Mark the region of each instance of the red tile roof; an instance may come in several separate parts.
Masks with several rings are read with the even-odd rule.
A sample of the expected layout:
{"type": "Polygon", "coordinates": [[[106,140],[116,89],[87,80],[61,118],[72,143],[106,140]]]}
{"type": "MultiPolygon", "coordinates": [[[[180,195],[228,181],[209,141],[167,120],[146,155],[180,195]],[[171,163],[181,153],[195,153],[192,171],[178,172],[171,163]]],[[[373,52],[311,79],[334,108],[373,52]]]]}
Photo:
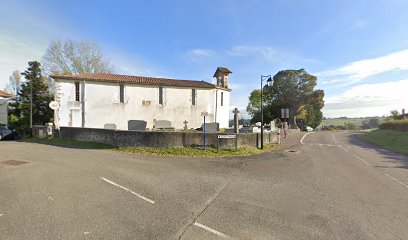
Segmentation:
{"type": "Polygon", "coordinates": [[[7,98],[12,96],[12,95],[1,90],[0,91],[0,97],[4,97],[7,98]]]}
{"type": "Polygon", "coordinates": [[[166,86],[186,87],[209,88],[217,88],[217,86],[213,84],[204,81],[184,80],[180,80],[164,78],[160,78],[137,76],[124,75],[112,74],[108,74],[102,73],[100,74],[87,74],[65,75],[51,75],[52,78],[56,79],[79,80],[87,80],[92,81],[107,82],[128,83],[145,85],[166,86]]]}
{"type": "Polygon", "coordinates": [[[218,67],[216,71],[217,72],[215,72],[213,77],[216,77],[217,73],[218,72],[222,72],[228,74],[232,73],[228,68],[224,67],[218,67]]]}

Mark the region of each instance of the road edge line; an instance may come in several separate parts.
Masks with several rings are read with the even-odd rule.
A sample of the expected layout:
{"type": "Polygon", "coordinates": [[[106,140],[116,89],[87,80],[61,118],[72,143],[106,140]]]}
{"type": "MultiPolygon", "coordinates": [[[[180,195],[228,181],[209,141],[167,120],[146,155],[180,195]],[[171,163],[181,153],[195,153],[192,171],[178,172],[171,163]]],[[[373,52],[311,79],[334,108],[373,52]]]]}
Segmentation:
{"type": "Polygon", "coordinates": [[[155,201],[152,200],[137,193],[131,190],[116,183],[110,180],[103,177],[100,177],[100,179],[106,182],[111,184],[111,185],[115,186],[132,194],[138,197],[143,200],[144,200],[152,204],[155,204],[155,201]]]}
{"type": "Polygon", "coordinates": [[[398,179],[397,179],[386,173],[384,175],[390,178],[400,184],[407,188],[408,188],[408,185],[404,183],[398,179]]]}
{"type": "Polygon", "coordinates": [[[311,134],[315,132],[309,132],[307,133],[301,138],[300,143],[303,144],[304,144],[303,141],[308,134],[311,134]]]}
{"type": "Polygon", "coordinates": [[[201,228],[218,236],[223,238],[230,239],[231,239],[231,237],[218,231],[207,226],[196,222],[192,225],[194,225],[201,228]]]}

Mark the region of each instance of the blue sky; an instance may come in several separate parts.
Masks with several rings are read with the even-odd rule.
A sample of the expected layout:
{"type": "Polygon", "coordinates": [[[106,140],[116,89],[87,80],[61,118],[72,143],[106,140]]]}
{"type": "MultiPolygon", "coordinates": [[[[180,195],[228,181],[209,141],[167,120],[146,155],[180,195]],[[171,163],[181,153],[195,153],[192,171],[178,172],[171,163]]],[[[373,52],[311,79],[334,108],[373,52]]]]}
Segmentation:
{"type": "Polygon", "coordinates": [[[99,44],[107,57],[114,66],[117,73],[150,76],[213,81],[212,76],[217,66],[229,67],[233,73],[231,77],[232,98],[231,107],[245,109],[250,91],[259,87],[260,74],[276,74],[279,70],[305,68],[308,72],[318,76],[318,87],[326,92],[325,117],[383,115],[394,109],[408,108],[408,0],[345,0],[341,1],[305,0],[280,0],[260,1],[231,0],[139,1],[30,1],[4,0],[0,9],[0,89],[4,88],[13,70],[24,70],[29,60],[41,60],[50,40],[61,39],[89,40],[99,44]]]}

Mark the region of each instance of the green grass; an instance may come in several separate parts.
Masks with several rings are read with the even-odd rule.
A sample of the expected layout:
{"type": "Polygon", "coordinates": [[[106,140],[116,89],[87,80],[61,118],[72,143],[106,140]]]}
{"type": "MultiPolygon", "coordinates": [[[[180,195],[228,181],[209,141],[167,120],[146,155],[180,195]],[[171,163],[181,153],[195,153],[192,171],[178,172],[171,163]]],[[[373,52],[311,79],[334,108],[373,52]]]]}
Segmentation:
{"type": "Polygon", "coordinates": [[[177,156],[200,157],[215,157],[238,156],[247,156],[259,154],[272,151],[278,147],[275,145],[265,145],[265,148],[263,150],[255,148],[248,147],[236,149],[222,149],[208,148],[205,150],[201,148],[161,148],[139,147],[116,147],[104,144],[92,142],[77,141],[73,140],[65,139],[59,139],[57,138],[47,139],[29,138],[29,139],[20,140],[26,142],[31,142],[50,145],[69,147],[99,149],[105,149],[118,152],[122,152],[142,155],[161,156],[177,156]]]}
{"type": "Polygon", "coordinates": [[[379,129],[360,135],[356,135],[357,138],[385,149],[398,153],[403,155],[408,156],[408,132],[404,132],[392,130],[386,130],[379,129]]]}

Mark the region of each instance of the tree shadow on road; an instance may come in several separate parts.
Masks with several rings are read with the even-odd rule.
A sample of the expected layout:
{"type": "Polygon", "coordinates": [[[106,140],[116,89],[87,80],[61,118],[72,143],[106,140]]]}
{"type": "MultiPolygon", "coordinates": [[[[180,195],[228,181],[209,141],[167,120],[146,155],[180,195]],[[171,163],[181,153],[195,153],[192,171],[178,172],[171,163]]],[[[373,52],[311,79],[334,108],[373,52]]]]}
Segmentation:
{"type": "Polygon", "coordinates": [[[408,157],[381,148],[375,145],[367,143],[361,140],[356,138],[353,134],[347,136],[349,142],[356,146],[357,146],[363,149],[369,150],[373,150],[384,158],[389,160],[385,162],[387,163],[391,163],[397,165],[395,166],[376,166],[374,167],[383,168],[399,168],[408,169],[408,157]]]}

